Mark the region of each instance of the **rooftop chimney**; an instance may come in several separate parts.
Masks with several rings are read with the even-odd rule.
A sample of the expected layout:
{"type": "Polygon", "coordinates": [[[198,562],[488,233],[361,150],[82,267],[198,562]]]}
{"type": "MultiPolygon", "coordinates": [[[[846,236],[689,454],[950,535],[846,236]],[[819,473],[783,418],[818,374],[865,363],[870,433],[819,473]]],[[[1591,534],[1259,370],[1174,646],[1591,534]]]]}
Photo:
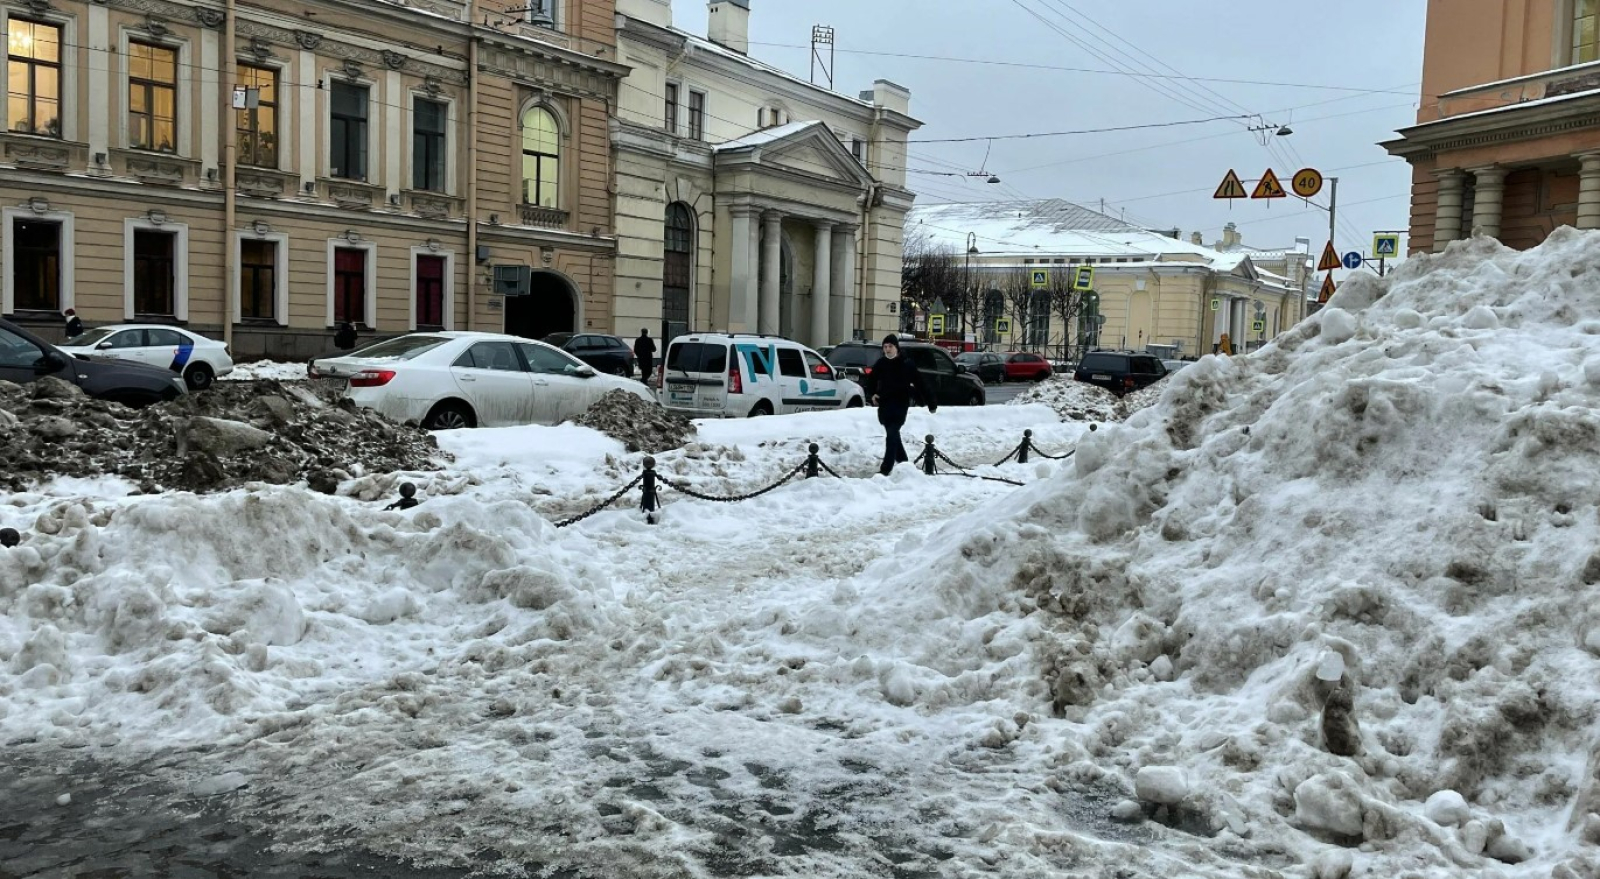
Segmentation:
{"type": "Polygon", "coordinates": [[[1240,245],[1242,242],[1242,237],[1239,233],[1235,224],[1230,222],[1224,226],[1222,243],[1224,247],[1231,247],[1240,245]]]}
{"type": "Polygon", "coordinates": [[[874,82],[874,88],[860,92],[860,99],[867,102],[894,112],[909,114],[910,108],[911,92],[904,87],[887,80],[880,79],[874,82]]]}
{"type": "Polygon", "coordinates": [[[1196,245],[1203,246],[1204,242],[1203,235],[1199,230],[1192,233],[1190,240],[1192,244],[1196,245]]]}
{"type": "Polygon", "coordinates": [[[709,8],[709,18],[708,37],[712,42],[741,54],[748,54],[749,42],[749,34],[750,0],[711,0],[709,8]]]}

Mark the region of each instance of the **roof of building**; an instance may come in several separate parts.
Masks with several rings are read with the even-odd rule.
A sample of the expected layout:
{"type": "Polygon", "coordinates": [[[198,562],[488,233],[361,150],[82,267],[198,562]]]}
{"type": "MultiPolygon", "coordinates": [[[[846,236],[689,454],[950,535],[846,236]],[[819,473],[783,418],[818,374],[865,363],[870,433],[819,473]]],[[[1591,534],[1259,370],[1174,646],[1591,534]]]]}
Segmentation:
{"type": "Polygon", "coordinates": [[[872,103],[830,89],[761,61],[749,55],[732,50],[707,38],[696,35],[676,27],[669,27],[671,32],[681,37],[698,52],[704,52],[719,56],[762,73],[780,78],[820,93],[819,97],[831,98],[861,107],[873,107],[872,103]]]}
{"type": "Polygon", "coordinates": [[[1243,256],[1229,259],[1214,249],[1147,230],[1099,212],[1059,199],[1027,201],[932,205],[913,208],[906,221],[906,235],[924,234],[931,243],[965,252],[968,234],[976,234],[978,251],[987,256],[1137,257],[1144,258],[1190,254],[1210,263],[1222,258],[1230,270],[1237,267],[1243,256]]]}
{"type": "Polygon", "coordinates": [[[797,121],[778,126],[756,131],[737,139],[724,142],[713,147],[713,151],[720,152],[759,147],[801,132],[814,126],[822,126],[826,128],[825,124],[819,121],[797,121]]]}

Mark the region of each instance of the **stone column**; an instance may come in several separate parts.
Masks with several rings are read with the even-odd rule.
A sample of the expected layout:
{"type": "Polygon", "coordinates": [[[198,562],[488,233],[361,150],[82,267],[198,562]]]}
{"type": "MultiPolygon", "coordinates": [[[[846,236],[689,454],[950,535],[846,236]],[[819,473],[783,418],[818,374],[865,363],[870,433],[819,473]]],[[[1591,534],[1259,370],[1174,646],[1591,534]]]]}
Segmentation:
{"type": "Polygon", "coordinates": [[[855,318],[856,287],[855,283],[856,235],[858,227],[851,225],[840,225],[833,228],[831,265],[832,271],[830,320],[831,328],[829,344],[848,341],[852,338],[855,318]]]}
{"type": "Polygon", "coordinates": [[[757,333],[777,335],[781,328],[780,298],[781,294],[781,232],[782,214],[777,211],[766,211],[762,216],[762,257],[759,302],[759,317],[757,333]]]}
{"type": "Polygon", "coordinates": [[[1600,152],[1581,154],[1577,156],[1580,162],[1580,183],[1577,213],[1576,228],[1583,230],[1600,229],[1600,152]]]}
{"type": "Polygon", "coordinates": [[[830,317],[832,271],[831,260],[833,248],[833,223],[818,221],[815,225],[814,279],[812,293],[810,332],[810,344],[819,349],[830,344],[830,317]]]}
{"type": "Polygon", "coordinates": [[[1472,169],[1475,179],[1475,195],[1472,228],[1472,234],[1496,238],[1500,236],[1503,210],[1506,170],[1495,166],[1472,169]]]}
{"type": "Polygon", "coordinates": [[[728,331],[754,331],[757,321],[757,259],[755,210],[748,206],[733,206],[730,210],[732,222],[728,331]]]}
{"type": "Polygon", "coordinates": [[[1434,172],[1438,183],[1433,252],[1442,252],[1450,242],[1460,239],[1463,235],[1464,186],[1465,176],[1460,169],[1450,168],[1434,172]]]}

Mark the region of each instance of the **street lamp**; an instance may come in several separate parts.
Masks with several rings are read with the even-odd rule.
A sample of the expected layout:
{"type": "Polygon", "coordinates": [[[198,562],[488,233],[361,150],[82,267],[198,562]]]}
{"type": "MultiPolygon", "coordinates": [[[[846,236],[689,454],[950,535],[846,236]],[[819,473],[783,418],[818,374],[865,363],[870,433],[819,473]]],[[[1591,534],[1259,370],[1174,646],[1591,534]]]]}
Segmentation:
{"type": "Polygon", "coordinates": [[[979,253],[976,243],[977,237],[975,233],[969,233],[967,240],[966,271],[968,291],[967,289],[967,298],[963,304],[962,325],[965,326],[967,316],[965,311],[975,303],[976,295],[972,280],[971,261],[973,256],[979,253]]]}

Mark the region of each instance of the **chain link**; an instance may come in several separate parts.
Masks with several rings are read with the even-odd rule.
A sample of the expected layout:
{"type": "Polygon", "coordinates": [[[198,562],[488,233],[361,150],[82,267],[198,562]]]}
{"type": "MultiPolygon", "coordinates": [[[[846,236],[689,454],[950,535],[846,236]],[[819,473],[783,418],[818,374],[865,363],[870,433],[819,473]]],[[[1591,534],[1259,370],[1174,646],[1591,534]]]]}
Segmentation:
{"type": "Polygon", "coordinates": [[[1041,450],[1036,446],[1030,446],[1031,451],[1046,459],[1059,461],[1071,458],[1075,453],[1075,448],[1062,455],[1051,455],[1041,450]]]}
{"type": "Polygon", "coordinates": [[[750,493],[728,497],[723,497],[704,494],[696,491],[684,483],[663,479],[665,485],[693,498],[705,501],[727,503],[734,503],[752,499],[763,495],[775,490],[791,481],[803,472],[806,464],[802,463],[776,482],[766,487],[750,493]]]}
{"type": "Polygon", "coordinates": [[[954,474],[942,473],[936,473],[936,475],[957,475],[969,478],[1002,483],[1017,486],[1025,486],[1022,482],[999,477],[984,476],[968,472],[967,469],[950,458],[941,451],[934,449],[937,460],[941,460],[956,468],[959,472],[954,474]]]}
{"type": "Polygon", "coordinates": [[[620,499],[640,484],[645,479],[642,473],[628,484],[601,503],[581,514],[556,523],[555,528],[564,528],[581,522],[605,509],[620,499]]]}

